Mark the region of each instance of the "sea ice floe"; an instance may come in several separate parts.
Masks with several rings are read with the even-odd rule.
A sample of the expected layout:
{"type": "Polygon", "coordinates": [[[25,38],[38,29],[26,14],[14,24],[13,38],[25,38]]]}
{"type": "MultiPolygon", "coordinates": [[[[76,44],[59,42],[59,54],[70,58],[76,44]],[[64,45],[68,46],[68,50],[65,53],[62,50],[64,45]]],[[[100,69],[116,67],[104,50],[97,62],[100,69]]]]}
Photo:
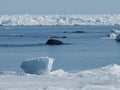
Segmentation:
{"type": "Polygon", "coordinates": [[[108,35],[109,38],[112,39],[117,39],[118,38],[119,40],[119,37],[116,37],[120,35],[120,30],[112,29],[110,33],[108,35]]]}
{"type": "Polygon", "coordinates": [[[45,57],[41,57],[39,58],[35,58],[29,59],[25,61],[22,62],[21,67],[26,73],[33,74],[45,74],[50,72],[51,71],[54,59],[53,58],[45,57]]]}

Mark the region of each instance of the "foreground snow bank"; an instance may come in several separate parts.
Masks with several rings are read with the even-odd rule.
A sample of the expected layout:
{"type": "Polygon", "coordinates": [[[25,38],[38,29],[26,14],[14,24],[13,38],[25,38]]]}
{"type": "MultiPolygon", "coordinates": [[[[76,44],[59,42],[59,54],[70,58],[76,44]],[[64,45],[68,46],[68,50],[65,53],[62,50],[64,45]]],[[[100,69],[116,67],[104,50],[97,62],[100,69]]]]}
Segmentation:
{"type": "Polygon", "coordinates": [[[21,63],[21,67],[26,73],[33,74],[45,74],[50,72],[51,71],[54,59],[53,58],[45,57],[39,57],[41,58],[36,58],[28,59],[27,61],[23,61],[22,65],[21,63]]]}
{"type": "Polygon", "coordinates": [[[120,25],[120,14],[114,15],[32,15],[27,14],[23,15],[0,15],[0,25],[6,25],[4,26],[8,25],[10,26],[19,25],[120,25]]]}
{"type": "Polygon", "coordinates": [[[25,74],[21,75],[15,73],[9,74],[11,73],[4,74],[6,73],[0,73],[0,90],[120,90],[120,66],[115,64],[111,65],[110,65],[103,67],[99,68],[90,70],[78,71],[77,72],[73,71],[69,72],[65,72],[65,71],[61,69],[59,70],[53,71],[46,75],[39,75],[25,74]]]}

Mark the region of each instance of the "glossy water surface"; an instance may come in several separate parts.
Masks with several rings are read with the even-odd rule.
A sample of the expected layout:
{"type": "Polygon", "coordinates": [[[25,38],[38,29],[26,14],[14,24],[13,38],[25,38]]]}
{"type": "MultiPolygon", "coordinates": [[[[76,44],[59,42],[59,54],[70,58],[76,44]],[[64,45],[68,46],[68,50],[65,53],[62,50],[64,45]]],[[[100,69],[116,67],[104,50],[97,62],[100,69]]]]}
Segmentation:
{"type": "Polygon", "coordinates": [[[55,60],[53,66],[53,70],[61,68],[68,71],[75,70],[80,70],[96,68],[110,64],[120,64],[120,43],[113,40],[107,39],[102,39],[107,36],[111,29],[120,29],[120,27],[118,26],[21,26],[9,27],[1,26],[0,29],[0,71],[12,71],[23,72],[20,68],[21,63],[28,58],[47,56],[51,57],[56,59],[55,60]],[[56,38],[68,44],[64,45],[60,45],[56,46],[56,45],[53,46],[45,45],[45,42],[52,36],[65,36],[68,38],[56,38]],[[74,31],[84,31],[87,33],[63,33],[66,32],[72,32],[74,31]]]}

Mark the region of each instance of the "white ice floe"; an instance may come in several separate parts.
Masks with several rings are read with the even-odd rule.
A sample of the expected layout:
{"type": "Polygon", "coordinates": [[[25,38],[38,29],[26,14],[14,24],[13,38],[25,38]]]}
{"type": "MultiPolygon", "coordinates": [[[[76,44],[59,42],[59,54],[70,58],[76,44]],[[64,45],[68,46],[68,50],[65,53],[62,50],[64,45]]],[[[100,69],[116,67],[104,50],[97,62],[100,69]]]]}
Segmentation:
{"type": "Polygon", "coordinates": [[[120,38],[116,36],[119,36],[120,32],[120,30],[112,29],[110,33],[109,32],[108,37],[111,39],[115,39],[120,38]]]}
{"type": "Polygon", "coordinates": [[[45,74],[50,72],[51,71],[54,59],[53,58],[45,57],[41,57],[39,58],[35,58],[29,59],[25,61],[23,61],[22,65],[21,63],[21,67],[26,73],[33,74],[45,74]]]}
{"type": "Polygon", "coordinates": [[[67,72],[63,70],[59,70],[53,71],[46,75],[40,75],[26,74],[22,75],[7,73],[8,74],[4,74],[6,73],[0,74],[0,90],[120,90],[120,66],[115,64],[111,65],[110,65],[103,67],[99,68],[90,70],[79,71],[75,72],[67,72]]]}
{"type": "Polygon", "coordinates": [[[101,15],[32,15],[27,14],[23,15],[0,15],[0,25],[10,26],[19,25],[120,25],[120,14],[114,15],[103,15],[105,14],[101,15]]]}
{"type": "Polygon", "coordinates": [[[120,33],[118,36],[117,34],[116,41],[120,41],[120,33]]]}

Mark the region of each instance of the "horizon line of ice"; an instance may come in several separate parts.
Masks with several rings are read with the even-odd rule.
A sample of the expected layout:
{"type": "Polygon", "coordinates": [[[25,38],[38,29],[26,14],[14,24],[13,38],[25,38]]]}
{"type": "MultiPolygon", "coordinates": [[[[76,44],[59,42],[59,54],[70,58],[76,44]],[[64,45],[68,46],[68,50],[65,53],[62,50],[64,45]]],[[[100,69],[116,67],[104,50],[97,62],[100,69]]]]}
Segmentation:
{"type": "Polygon", "coordinates": [[[17,26],[22,25],[26,26],[35,25],[120,25],[120,14],[112,15],[103,15],[105,14],[97,15],[32,15],[26,14],[24,15],[0,15],[0,25],[7,26],[17,26]]]}

